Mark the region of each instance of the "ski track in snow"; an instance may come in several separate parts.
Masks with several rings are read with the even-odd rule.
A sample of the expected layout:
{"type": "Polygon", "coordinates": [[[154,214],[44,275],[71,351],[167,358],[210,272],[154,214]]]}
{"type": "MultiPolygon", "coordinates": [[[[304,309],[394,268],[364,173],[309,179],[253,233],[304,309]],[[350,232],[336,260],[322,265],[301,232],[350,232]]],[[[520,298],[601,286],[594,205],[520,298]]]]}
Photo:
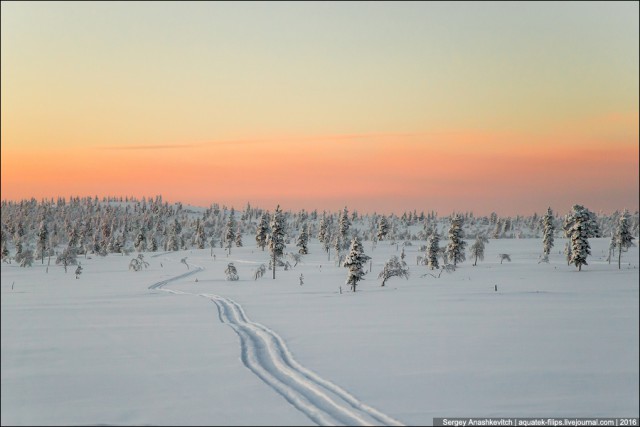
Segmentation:
{"type": "Polygon", "coordinates": [[[159,253],[157,254],[151,255],[152,258],[158,257],[172,253],[170,252],[172,251],[168,251],[166,252],[159,253]]]}
{"type": "MultiPolygon", "coordinates": [[[[402,426],[402,423],[360,401],[350,393],[299,364],[294,358],[282,338],[274,331],[249,319],[241,306],[231,299],[212,294],[198,294],[209,299],[216,304],[220,321],[229,325],[240,338],[241,352],[241,360],[244,365],[297,409],[318,425],[385,425],[402,426]]],[[[161,288],[168,283],[182,279],[203,270],[201,266],[185,273],[153,284],[149,288],[177,294],[197,295],[191,293],[161,288]]]]}
{"type": "Polygon", "coordinates": [[[162,290],[174,293],[185,294],[184,292],[165,289],[160,289],[165,285],[173,281],[176,281],[187,277],[198,272],[203,270],[203,268],[194,266],[196,268],[185,273],[165,280],[155,283],[149,286],[148,289],[153,289],[162,290]]]}
{"type": "Polygon", "coordinates": [[[242,350],[241,357],[244,364],[266,383],[302,412],[319,425],[389,425],[402,426],[402,423],[361,402],[345,390],[300,365],[293,357],[282,338],[272,330],[260,324],[250,321],[239,304],[227,298],[210,294],[201,294],[201,296],[209,298],[217,305],[220,317],[224,323],[229,324],[240,337],[242,350]]]}

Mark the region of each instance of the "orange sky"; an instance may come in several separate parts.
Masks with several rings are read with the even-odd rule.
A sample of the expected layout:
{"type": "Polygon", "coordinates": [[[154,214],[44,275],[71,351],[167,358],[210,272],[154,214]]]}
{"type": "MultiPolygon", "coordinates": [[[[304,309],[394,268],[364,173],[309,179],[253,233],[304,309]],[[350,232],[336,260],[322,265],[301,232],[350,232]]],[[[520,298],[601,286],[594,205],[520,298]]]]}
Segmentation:
{"type": "Polygon", "coordinates": [[[417,2],[237,4],[230,2],[57,2],[2,2],[2,104],[1,199],[108,195],[161,196],[166,200],[206,206],[214,202],[240,208],[248,202],[269,209],[280,203],[286,209],[353,209],[388,213],[409,210],[511,215],[542,213],[549,206],[562,213],[578,202],[595,211],[638,210],[638,157],[639,27],[637,2],[482,3],[417,2]]]}
{"type": "Polygon", "coordinates": [[[529,134],[478,132],[447,132],[404,134],[336,135],[274,138],[237,141],[214,141],[172,145],[79,147],[70,152],[40,147],[31,150],[2,148],[2,198],[17,199],[26,194],[38,198],[59,195],[120,195],[151,196],[161,193],[165,199],[207,206],[214,202],[243,207],[247,201],[270,208],[275,202],[292,209],[336,209],[344,205],[363,211],[398,212],[405,210],[474,210],[480,214],[496,210],[503,214],[542,212],[547,204],[563,210],[579,202],[596,210],[605,210],[625,199],[632,210],[638,198],[638,114],[624,116],[597,118],[583,124],[569,124],[551,134],[529,134]],[[383,206],[378,202],[381,198],[390,201],[383,206]]]}

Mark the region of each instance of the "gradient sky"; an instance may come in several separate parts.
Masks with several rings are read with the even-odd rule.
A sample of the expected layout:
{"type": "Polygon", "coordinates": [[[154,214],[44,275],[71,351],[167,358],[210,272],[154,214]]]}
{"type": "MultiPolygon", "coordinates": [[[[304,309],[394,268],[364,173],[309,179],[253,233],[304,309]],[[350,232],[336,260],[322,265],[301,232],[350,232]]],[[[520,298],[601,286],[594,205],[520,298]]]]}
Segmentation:
{"type": "Polygon", "coordinates": [[[337,210],[346,205],[362,212],[436,211],[445,215],[457,210],[506,215],[541,213],[549,206],[563,214],[576,202],[596,211],[639,208],[639,2],[496,3],[372,2],[333,3],[113,2],[1,2],[1,199],[107,195],[162,196],[167,200],[207,206],[214,202],[242,208],[248,202],[266,208],[337,210]]]}

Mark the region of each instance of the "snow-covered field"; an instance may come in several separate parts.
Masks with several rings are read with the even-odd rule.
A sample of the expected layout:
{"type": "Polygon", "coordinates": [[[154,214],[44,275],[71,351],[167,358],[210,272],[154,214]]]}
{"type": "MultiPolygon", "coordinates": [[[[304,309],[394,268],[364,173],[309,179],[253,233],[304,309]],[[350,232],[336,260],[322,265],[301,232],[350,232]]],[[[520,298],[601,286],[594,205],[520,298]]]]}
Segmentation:
{"type": "Polygon", "coordinates": [[[346,269],[335,266],[314,238],[302,263],[290,271],[278,270],[276,281],[268,274],[254,282],[252,273],[259,264],[268,262],[268,253],[255,248],[255,244],[233,249],[229,257],[219,248],[214,261],[209,249],[145,254],[150,268],[137,272],[127,270],[131,256],[80,257],[84,270],[79,280],[59,266],[45,267],[37,260],[32,268],[1,264],[1,424],[292,425],[335,424],[430,424],[433,417],[475,416],[536,417],[639,417],[639,263],[637,246],[624,253],[622,269],[605,261],[609,239],[590,239],[593,254],[581,273],[568,266],[559,252],[566,240],[557,238],[549,264],[537,264],[542,245],[540,239],[492,239],[485,250],[485,260],[474,267],[468,258],[454,273],[422,277],[429,270],[416,264],[419,242],[405,248],[411,279],[391,278],[383,288],[376,277],[385,261],[400,251],[385,241],[372,250],[370,242],[364,242],[365,252],[374,258],[372,271],[353,294],[345,287],[346,269]],[[225,281],[224,269],[233,260],[241,280],[225,281]],[[498,253],[510,253],[512,262],[499,263],[498,253]],[[179,261],[186,256],[189,267],[179,261]]]}

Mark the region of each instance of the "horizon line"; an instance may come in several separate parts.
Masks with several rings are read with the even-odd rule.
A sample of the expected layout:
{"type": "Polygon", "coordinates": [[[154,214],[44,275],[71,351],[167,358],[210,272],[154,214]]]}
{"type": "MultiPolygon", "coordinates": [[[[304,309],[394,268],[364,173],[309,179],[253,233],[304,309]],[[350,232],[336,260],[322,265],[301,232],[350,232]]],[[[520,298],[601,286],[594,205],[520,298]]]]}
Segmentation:
{"type": "MultiPolygon", "coordinates": [[[[194,204],[177,200],[168,200],[162,194],[158,194],[151,196],[116,196],[112,195],[106,196],[88,195],[82,196],[76,195],[48,197],[13,199],[2,198],[0,201],[2,204],[11,202],[15,203],[28,202],[34,200],[38,203],[45,201],[51,201],[56,203],[57,199],[61,198],[66,202],[76,198],[93,200],[97,198],[100,203],[141,203],[143,197],[148,202],[153,201],[158,197],[162,198],[162,203],[172,205],[182,204],[183,206],[207,209],[216,204],[229,210],[233,209],[239,212],[244,212],[246,205],[251,205],[251,208],[258,208],[265,211],[270,212],[276,208],[267,209],[250,201],[245,202],[243,207],[238,210],[234,204],[213,201],[208,205],[194,204]],[[104,199],[115,199],[123,199],[124,200],[108,200],[105,202],[104,199]]],[[[509,215],[501,215],[495,210],[488,214],[478,214],[474,213],[473,209],[452,209],[449,214],[440,215],[438,209],[421,209],[415,208],[401,211],[400,213],[394,211],[389,214],[383,214],[375,210],[350,209],[347,203],[343,208],[333,209],[322,209],[323,212],[333,213],[342,211],[344,207],[351,213],[356,212],[360,215],[382,215],[389,216],[394,215],[399,216],[405,213],[410,213],[414,212],[427,214],[431,213],[435,213],[437,217],[446,217],[455,214],[471,214],[475,217],[488,217],[494,213],[503,218],[507,217],[511,218],[521,216],[526,218],[535,215],[543,215],[547,208],[551,208],[555,216],[561,215],[559,210],[549,206],[542,208],[541,212],[536,211],[528,214],[520,213],[509,215]]],[[[639,207],[632,208],[626,207],[606,211],[602,209],[593,210],[594,213],[601,215],[610,215],[616,212],[622,212],[626,210],[631,214],[636,214],[640,212],[639,207]]],[[[287,209],[282,203],[276,203],[286,212],[300,212],[304,211],[310,213],[315,211],[320,213],[321,209],[317,208],[310,209],[306,208],[295,209],[291,208],[287,209]]],[[[570,206],[582,204],[577,202],[570,206]]],[[[584,206],[590,210],[588,206],[584,206]]]]}

